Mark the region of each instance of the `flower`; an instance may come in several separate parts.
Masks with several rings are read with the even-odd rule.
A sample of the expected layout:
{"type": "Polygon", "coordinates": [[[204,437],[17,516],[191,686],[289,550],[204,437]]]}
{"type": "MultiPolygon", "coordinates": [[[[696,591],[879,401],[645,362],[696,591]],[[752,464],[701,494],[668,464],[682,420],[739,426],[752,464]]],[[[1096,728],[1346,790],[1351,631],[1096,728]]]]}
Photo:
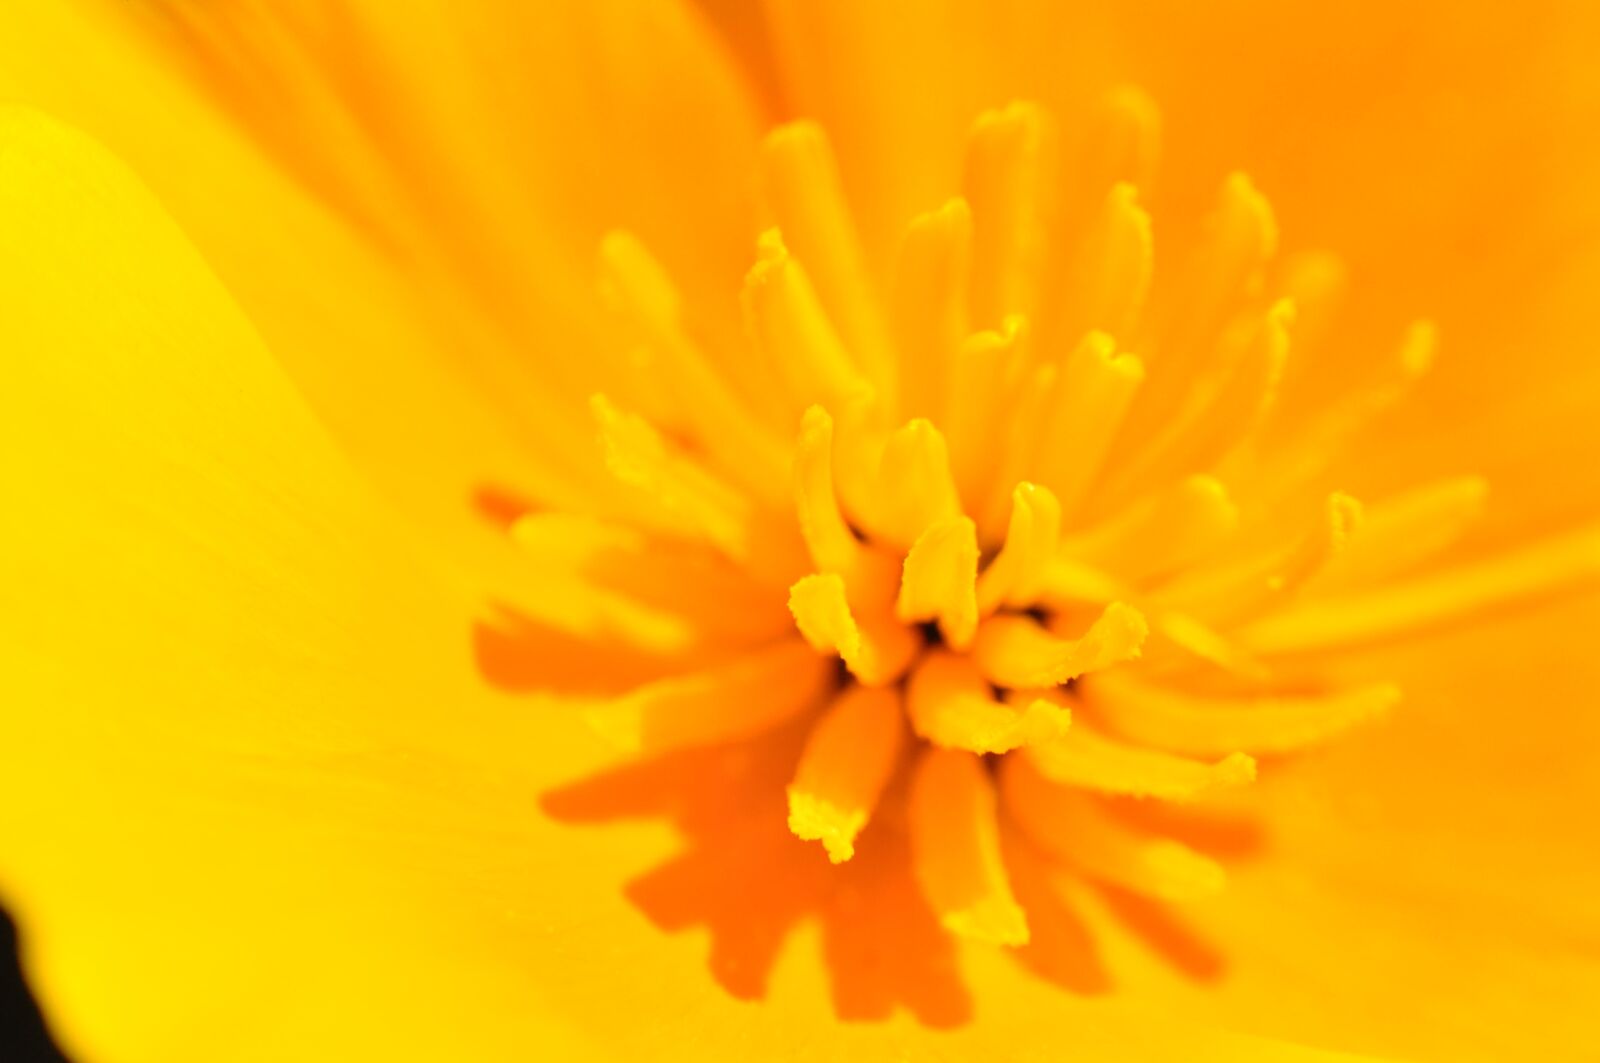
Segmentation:
{"type": "Polygon", "coordinates": [[[8,110],[0,120],[8,508],[0,877],[48,1017],[85,1059],[662,1056],[1314,1056],[1318,1047],[1431,1058],[1579,1055],[1595,980],[1593,670],[1580,648],[1597,561],[1590,368],[1593,195],[1583,11],[1541,4],[1514,27],[1431,3],[1322,12],[1261,5],[831,4],[542,3],[537,5],[21,3],[0,50],[8,110]],[[590,727],[644,755],[618,761],[590,727]]]}

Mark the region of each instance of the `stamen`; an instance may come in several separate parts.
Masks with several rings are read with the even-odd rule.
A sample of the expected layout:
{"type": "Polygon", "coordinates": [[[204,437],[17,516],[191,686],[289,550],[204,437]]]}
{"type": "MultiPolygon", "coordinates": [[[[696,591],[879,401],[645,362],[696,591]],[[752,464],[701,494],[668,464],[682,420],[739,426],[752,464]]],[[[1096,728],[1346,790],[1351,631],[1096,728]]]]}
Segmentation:
{"type": "Polygon", "coordinates": [[[1147,94],[1133,86],[1120,86],[1107,93],[1085,127],[1085,135],[1072,153],[1072,162],[1064,171],[1072,186],[1067,205],[1068,218],[1083,218],[1100,203],[1107,190],[1120,182],[1146,189],[1152,187],[1160,152],[1160,111],[1147,94]]]}
{"type": "Polygon", "coordinates": [[[1001,767],[1002,792],[1007,811],[1033,843],[1054,857],[1070,862],[1088,874],[1142,894],[1167,901],[1185,901],[1217,893],[1225,885],[1226,875],[1218,863],[1173,840],[1137,833],[1107,816],[1079,791],[1053,784],[1043,777],[1027,757],[1009,757],[1001,767]]]}
{"type": "Polygon", "coordinates": [[[832,863],[847,862],[854,854],[854,840],[868,821],[894,769],[904,743],[900,698],[894,690],[856,686],[841,694],[811,730],[793,781],[788,789],[789,828],[799,839],[821,841],[832,863]]]}
{"type": "Polygon", "coordinates": [[[895,358],[889,334],[878,305],[827,136],[813,122],[797,122],[772,131],[763,145],[763,188],[781,231],[787,235],[796,257],[805,264],[830,319],[880,395],[893,395],[895,383],[895,358]]]}
{"type": "MultiPolygon", "coordinates": [[[[1169,611],[1159,614],[1155,622],[1156,630],[1174,646],[1191,656],[1242,677],[1254,680],[1264,680],[1269,674],[1265,666],[1233,641],[1192,617],[1182,613],[1169,611]]],[[[1152,667],[1158,668],[1164,661],[1158,659],[1150,661],[1152,667]]]]}
{"type": "Polygon", "coordinates": [[[1037,688],[1053,686],[1137,657],[1148,630],[1144,617],[1134,608],[1119,602],[1111,603],[1083,636],[1075,641],[1053,636],[1030,616],[999,615],[982,622],[971,655],[987,681],[1006,688],[1037,688]]]}
{"type": "Polygon", "coordinates": [[[952,468],[962,501],[973,511],[985,504],[1003,443],[994,428],[1016,387],[1027,358],[1027,334],[1023,318],[1008,318],[999,331],[982,331],[967,338],[956,354],[950,380],[945,433],[949,442],[952,468]]]}
{"type": "Polygon", "coordinates": [[[969,330],[966,299],[972,236],[972,218],[965,200],[953,199],[939,209],[919,216],[911,223],[901,247],[894,279],[892,313],[899,356],[899,415],[909,417],[936,418],[945,408],[949,367],[969,330]]]}
{"type": "Polygon", "coordinates": [[[1042,699],[1034,699],[1018,708],[997,700],[970,658],[938,649],[925,657],[912,673],[907,694],[907,708],[916,735],[937,746],[979,753],[1003,754],[1017,748],[1051,742],[1067,732],[1072,718],[1069,709],[1042,699]]]}
{"type": "Polygon", "coordinates": [[[676,519],[680,529],[701,535],[738,562],[751,558],[751,509],[749,499],[711,475],[695,462],[674,449],[643,419],[620,411],[603,394],[591,397],[591,409],[598,425],[608,468],[619,480],[645,492],[668,515],[676,519]]]}
{"type": "Polygon", "coordinates": [[[1239,521],[1238,509],[1221,483],[1210,476],[1193,476],[1133,505],[1120,516],[1062,542],[1061,556],[1092,566],[1133,584],[1161,577],[1200,560],[1226,542],[1236,531],[1239,521]]]}
{"type": "Polygon", "coordinates": [[[1157,484],[1183,474],[1213,468],[1259,428],[1274,401],[1289,352],[1289,329],[1295,317],[1294,305],[1281,300],[1253,325],[1237,330],[1248,336],[1238,357],[1223,356],[1216,376],[1193,382],[1184,405],[1138,450],[1138,456],[1117,472],[1115,487],[1102,493],[1103,498],[1114,502],[1136,494],[1146,485],[1157,484]]]}
{"type": "Polygon", "coordinates": [[[1073,263],[1067,268],[1059,321],[1061,334],[1071,338],[1096,329],[1116,336],[1130,336],[1149,289],[1153,268],[1154,247],[1149,215],[1139,206],[1135,186],[1118,182],[1106,198],[1073,263]]]}
{"type": "Polygon", "coordinates": [[[1462,565],[1410,580],[1336,597],[1307,602],[1295,608],[1256,620],[1236,633],[1240,645],[1257,654],[1268,655],[1322,651],[1375,642],[1448,624],[1465,622],[1558,592],[1566,592],[1600,583],[1600,528],[1590,527],[1482,561],[1462,565]]]}
{"type": "Polygon", "coordinates": [[[813,561],[820,571],[840,574],[852,599],[862,604],[887,603],[893,593],[897,572],[891,558],[863,546],[850,530],[840,510],[834,484],[833,420],[825,410],[814,405],[804,414],[796,446],[793,469],[794,493],[799,526],[813,561]]]}
{"type": "Polygon", "coordinates": [[[959,516],[961,512],[959,496],[950,471],[947,447],[942,434],[928,420],[916,419],[890,435],[882,455],[876,503],[862,518],[869,518],[871,532],[895,546],[909,549],[935,522],[959,516]]]}
{"type": "Polygon", "coordinates": [[[584,715],[595,730],[622,749],[635,754],[655,754],[749,737],[764,732],[820,702],[832,679],[833,669],[799,640],[787,639],[769,648],[704,671],[651,682],[619,698],[587,708],[584,715]]]}
{"type": "Polygon", "coordinates": [[[1000,552],[977,581],[977,609],[986,616],[1002,605],[1025,607],[1036,601],[1047,572],[1056,556],[1060,538],[1061,518],[1060,508],[1054,496],[1048,489],[1029,483],[1022,483],[1014,490],[1012,515],[1005,542],[1000,552]]]}
{"type": "Polygon", "coordinates": [[[1268,505],[1315,481],[1364,429],[1408,394],[1429,371],[1437,356],[1438,332],[1431,322],[1419,321],[1408,328],[1397,353],[1381,379],[1359,390],[1302,424],[1295,424],[1286,441],[1275,445],[1272,455],[1254,455],[1261,464],[1250,472],[1255,495],[1268,505]]]}
{"type": "Polygon", "coordinates": [[[1195,570],[1173,580],[1152,595],[1162,606],[1216,626],[1243,622],[1290,598],[1340,552],[1361,521],[1363,511],[1359,502],[1336,491],[1325,502],[1322,517],[1296,545],[1231,566],[1195,570]]]}
{"type": "Polygon", "coordinates": [[[977,756],[956,750],[930,749],[922,755],[913,773],[908,807],[913,869],[923,893],[942,924],[950,932],[982,942],[1016,946],[1028,942],[1027,920],[1011,891],[1001,856],[995,792],[977,756]]]}
{"type": "Polygon", "coordinates": [[[1105,793],[1185,802],[1215,788],[1238,786],[1255,780],[1256,762],[1247,755],[1235,752],[1211,764],[1116,741],[1080,723],[1053,742],[1031,745],[1023,752],[1042,776],[1059,785],[1080,787],[1105,793]]]}
{"type": "Polygon", "coordinates": [[[1348,271],[1343,261],[1334,255],[1319,250],[1294,254],[1284,263],[1283,274],[1277,288],[1278,297],[1294,304],[1297,309],[1295,325],[1296,345],[1301,351],[1312,352],[1318,350],[1330,331],[1345,297],[1348,283],[1348,271]]]}
{"type": "Polygon", "coordinates": [[[964,187],[974,220],[973,263],[971,301],[973,321],[981,327],[996,327],[1009,315],[1030,313],[1044,253],[1043,194],[1050,181],[1047,153],[1048,117],[1035,103],[1015,102],[1001,110],[987,112],[979,118],[968,138],[964,187]]]}
{"type": "Polygon", "coordinates": [[[1307,748],[1385,713],[1399,701],[1400,690],[1392,684],[1377,684],[1318,694],[1268,694],[1225,697],[1203,696],[1146,683],[1123,672],[1107,672],[1085,682],[1081,699],[1105,725],[1126,739],[1178,753],[1196,756],[1225,756],[1238,751],[1259,754],[1283,754],[1307,748]]]}
{"type": "Polygon", "coordinates": [[[1105,333],[1090,332],[1065,360],[1050,400],[1042,434],[1033,453],[1034,478],[1054,491],[1064,515],[1072,515],[1099,473],[1145,375],[1143,363],[1133,355],[1117,354],[1115,342],[1105,333]]]}
{"type": "Polygon", "coordinates": [[[1155,350],[1159,355],[1150,366],[1151,375],[1132,423],[1141,434],[1161,424],[1189,391],[1190,386],[1202,377],[1208,355],[1242,299],[1258,289],[1266,265],[1276,250],[1277,229],[1271,208],[1245,175],[1236,172],[1225,181],[1218,206],[1208,221],[1206,234],[1191,260],[1182,285],[1174,299],[1175,313],[1155,350]]]}
{"type": "Polygon", "coordinates": [[[625,317],[631,413],[601,395],[591,400],[609,467],[625,485],[586,526],[542,513],[516,522],[513,536],[544,565],[547,619],[620,636],[684,673],[585,706],[596,728],[643,755],[743,738],[820,709],[787,790],[789,830],[844,863],[874,815],[909,828],[912,872],[942,925],[988,943],[1025,944],[1030,931],[1002,864],[998,800],[1005,800],[1008,847],[1162,901],[1201,896],[1223,885],[1216,862],[1115,813],[1130,797],[1182,802],[1254,780],[1257,756],[1293,754],[1385,714],[1400,698],[1394,684],[1334,685],[1313,654],[1469,619],[1600,578],[1600,525],[1445,570],[1421,568],[1457,542],[1483,510],[1486,484],[1476,476],[1439,480],[1364,510],[1326,482],[1341,448],[1416,383],[1434,359],[1435,330],[1420,322],[1380,377],[1327,404],[1317,363],[1282,389],[1292,324],[1297,347],[1326,336],[1345,281],[1339,261],[1318,253],[1289,260],[1270,293],[1264,281],[1278,238],[1271,208],[1243,175],[1231,176],[1179,283],[1152,288],[1153,229],[1136,190],[1153,175],[1159,122],[1148,99],[1124,89],[1076,139],[1066,180],[1053,178],[1053,129],[1041,108],[1021,102],[982,116],[969,135],[962,197],[916,219],[904,235],[887,304],[880,300],[827,138],[806,121],[773,131],[761,153],[765,194],[779,227],[762,235],[741,296],[751,352],[705,341],[665,271],[630,233],[610,233],[600,247],[603,288],[625,317]],[[788,613],[803,638],[772,642],[776,586],[788,587],[788,613]],[[908,740],[921,744],[905,789],[894,784],[908,740]],[[800,417],[786,482],[782,418],[800,417]]]}
{"type": "Polygon", "coordinates": [[[1456,542],[1483,513],[1489,487],[1483,478],[1470,476],[1450,479],[1426,485],[1366,508],[1360,528],[1346,547],[1312,583],[1318,594],[1336,588],[1368,585],[1403,574],[1456,542]]]}
{"type": "Polygon", "coordinates": [[[981,543],[994,543],[1001,539],[1009,522],[1012,490],[1017,483],[1025,480],[1044,427],[1049,424],[1050,403],[1059,376],[1057,366],[1047,365],[1034,366],[1020,381],[1008,418],[1001,410],[996,433],[1000,440],[999,456],[990,470],[990,484],[987,496],[977,515],[981,543]]]}
{"type": "Polygon", "coordinates": [[[979,555],[975,527],[970,518],[959,516],[939,519],[918,539],[907,555],[903,567],[903,579],[896,607],[896,617],[902,621],[916,623],[937,619],[945,643],[958,650],[968,648],[975,634],[978,621],[976,586],[979,555]]]}
{"type": "Polygon", "coordinates": [[[898,623],[889,615],[868,615],[858,623],[847,600],[844,581],[836,573],[807,575],[791,587],[789,606],[802,635],[817,651],[837,654],[859,681],[869,686],[881,686],[895,681],[910,664],[918,649],[918,640],[911,630],[898,623]]]}
{"type": "Polygon", "coordinates": [[[797,413],[814,404],[841,405],[871,391],[870,385],[852,360],[829,321],[803,268],[788,252],[778,231],[769,229],[758,241],[758,260],[747,275],[743,293],[743,303],[748,330],[756,347],[771,361],[784,381],[797,413]]]}
{"type": "Polygon", "coordinates": [[[600,255],[604,284],[644,334],[653,351],[663,359],[674,405],[719,467],[738,480],[741,487],[760,494],[768,503],[781,501],[781,475],[787,461],[781,443],[749,410],[683,333],[679,318],[679,298],[664,270],[630,232],[611,232],[602,241],[600,255]]]}

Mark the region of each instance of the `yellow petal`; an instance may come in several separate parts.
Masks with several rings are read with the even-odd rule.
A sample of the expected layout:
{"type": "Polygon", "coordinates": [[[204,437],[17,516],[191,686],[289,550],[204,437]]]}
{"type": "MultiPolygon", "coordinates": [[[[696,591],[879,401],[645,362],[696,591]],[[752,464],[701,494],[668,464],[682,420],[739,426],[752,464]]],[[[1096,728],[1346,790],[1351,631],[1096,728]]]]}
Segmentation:
{"type": "Polygon", "coordinates": [[[521,1028],[473,1026],[489,968],[463,931],[440,922],[438,898],[461,865],[544,843],[536,827],[509,814],[509,797],[439,801],[439,794],[521,763],[537,773],[576,749],[561,727],[535,730],[482,688],[465,645],[473,610],[354,474],[205,265],[127,172],[89,142],[42,119],[7,109],[0,117],[0,277],[10,308],[0,319],[9,376],[0,431],[9,519],[0,560],[9,594],[0,618],[8,740],[0,746],[0,884],[19,915],[32,976],[52,1025],[74,1057],[184,1060],[297,1055],[312,1036],[330,1056],[416,1058],[461,1050],[478,1057],[574,1042],[546,1008],[530,1003],[521,1028]],[[443,976],[421,1005],[419,979],[443,976]]]}
{"type": "Polygon", "coordinates": [[[834,678],[832,668],[801,641],[793,638],[702,672],[655,681],[612,701],[586,709],[584,714],[594,728],[617,747],[633,754],[655,754],[749,737],[773,727],[819,703],[834,678]]]}

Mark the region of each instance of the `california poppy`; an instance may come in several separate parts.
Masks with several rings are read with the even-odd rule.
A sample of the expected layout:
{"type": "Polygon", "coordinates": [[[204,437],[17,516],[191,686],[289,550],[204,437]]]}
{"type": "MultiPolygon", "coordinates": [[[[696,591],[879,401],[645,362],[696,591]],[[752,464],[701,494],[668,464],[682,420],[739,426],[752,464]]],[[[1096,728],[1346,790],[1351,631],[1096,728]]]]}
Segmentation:
{"type": "Polygon", "coordinates": [[[1596,612],[1595,341],[1594,24],[1581,5],[1541,4],[1504,18],[1445,5],[910,3],[225,3],[20,0],[1,44],[0,188],[7,512],[1,878],[48,1021],[83,1058],[1315,1058],[1323,1049],[1420,1058],[1576,1057],[1596,1048],[1585,1006],[1597,989],[1594,670],[1582,639],[1596,612]]]}

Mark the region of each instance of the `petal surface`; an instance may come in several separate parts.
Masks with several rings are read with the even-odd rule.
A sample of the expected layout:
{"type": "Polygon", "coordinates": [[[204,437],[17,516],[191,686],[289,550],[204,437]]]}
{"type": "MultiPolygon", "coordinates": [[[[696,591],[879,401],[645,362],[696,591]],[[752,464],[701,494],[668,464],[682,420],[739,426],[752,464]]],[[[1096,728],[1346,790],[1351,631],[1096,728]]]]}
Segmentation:
{"type": "MultiPolygon", "coordinates": [[[[712,987],[686,951],[699,946],[642,923],[610,884],[670,851],[670,840],[651,827],[563,831],[540,811],[539,795],[557,779],[593,772],[602,755],[573,712],[487,693],[469,654],[470,606],[350,468],[216,280],[143,188],[92,142],[33,114],[8,109],[0,119],[0,221],[13,236],[0,254],[11,381],[4,393],[4,483],[11,509],[3,559],[4,742],[0,742],[0,887],[22,923],[26,961],[55,1032],[82,1058],[123,1060],[434,1059],[807,1057],[894,1058],[930,1052],[1029,1051],[1064,1034],[1061,1025],[973,1025],[951,1036],[911,1022],[845,1026],[834,1018],[824,965],[797,953],[779,966],[767,1005],[755,1010],[712,987]],[[629,1002],[630,1023],[616,1024],[618,1001],[629,1002]]],[[[1090,1049],[1157,1051],[1172,1041],[1133,1016],[1107,1013],[1072,1037],[1090,1049]]],[[[1319,1054],[1196,1030],[1182,1035],[1193,1059],[1316,1059],[1319,1054]]]]}

